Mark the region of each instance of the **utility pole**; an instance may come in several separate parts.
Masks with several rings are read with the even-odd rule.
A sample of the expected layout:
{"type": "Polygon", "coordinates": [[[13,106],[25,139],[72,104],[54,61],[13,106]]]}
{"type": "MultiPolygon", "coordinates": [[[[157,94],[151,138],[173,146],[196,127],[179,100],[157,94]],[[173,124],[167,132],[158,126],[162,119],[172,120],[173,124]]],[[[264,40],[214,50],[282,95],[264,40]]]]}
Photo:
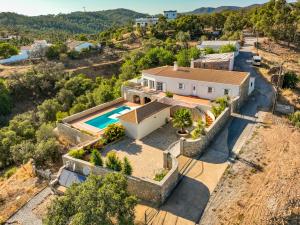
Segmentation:
{"type": "Polygon", "coordinates": [[[286,61],[283,61],[280,66],[280,70],[277,83],[276,85],[276,89],[274,99],[275,97],[272,109],[272,114],[274,114],[277,102],[279,91],[281,87],[281,78],[283,74],[283,65],[284,65],[286,61]]]}

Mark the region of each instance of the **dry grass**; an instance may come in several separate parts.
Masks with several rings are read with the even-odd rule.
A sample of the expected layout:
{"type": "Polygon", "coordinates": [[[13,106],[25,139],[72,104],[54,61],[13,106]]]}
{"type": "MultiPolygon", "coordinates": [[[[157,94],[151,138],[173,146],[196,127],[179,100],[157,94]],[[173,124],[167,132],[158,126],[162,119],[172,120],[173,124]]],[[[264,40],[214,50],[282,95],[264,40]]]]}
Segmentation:
{"type": "Polygon", "coordinates": [[[45,187],[47,183],[40,183],[37,177],[34,176],[32,172],[32,164],[28,163],[17,169],[16,173],[9,178],[4,180],[0,181],[0,213],[1,211],[0,217],[0,221],[5,221],[15,212],[37,193],[45,187]]]}
{"type": "Polygon", "coordinates": [[[0,65],[0,77],[6,78],[7,77],[8,77],[13,74],[20,73],[24,73],[28,71],[33,66],[29,65],[0,65]]]}
{"type": "Polygon", "coordinates": [[[252,139],[244,148],[240,156],[240,159],[235,162],[224,176],[215,192],[213,193],[202,219],[202,224],[209,225],[221,224],[225,225],[238,224],[253,224],[257,225],[280,224],[299,224],[300,218],[300,200],[299,196],[300,184],[299,179],[300,167],[300,157],[299,153],[300,145],[300,131],[290,126],[285,119],[273,116],[269,114],[266,119],[265,124],[258,128],[257,133],[252,139]]]}

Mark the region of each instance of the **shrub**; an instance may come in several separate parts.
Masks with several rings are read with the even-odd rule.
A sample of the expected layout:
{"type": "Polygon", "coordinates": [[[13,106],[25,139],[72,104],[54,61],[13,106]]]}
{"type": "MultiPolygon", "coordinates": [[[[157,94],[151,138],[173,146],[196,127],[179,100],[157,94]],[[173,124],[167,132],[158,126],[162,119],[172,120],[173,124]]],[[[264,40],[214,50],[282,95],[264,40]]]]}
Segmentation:
{"type": "Polygon", "coordinates": [[[207,47],[204,49],[204,53],[207,54],[214,54],[215,52],[213,48],[207,47]]]}
{"type": "Polygon", "coordinates": [[[217,118],[226,108],[227,107],[229,106],[229,97],[225,96],[226,97],[221,97],[216,99],[215,102],[218,104],[213,105],[211,110],[215,117],[217,118]]]}
{"type": "Polygon", "coordinates": [[[183,129],[190,127],[192,124],[192,118],[191,111],[187,109],[183,108],[178,110],[177,110],[174,115],[173,121],[173,125],[175,128],[179,128],[181,129],[181,133],[185,133],[185,130],[183,129]]]}
{"type": "Polygon", "coordinates": [[[219,52],[221,53],[225,53],[234,52],[236,51],[236,47],[234,45],[230,44],[226,45],[225,45],[221,47],[220,48],[219,52]]]}
{"type": "Polygon", "coordinates": [[[77,159],[83,159],[84,155],[85,155],[85,151],[82,149],[73,149],[75,150],[70,150],[68,154],[70,156],[77,159]]]}
{"type": "Polygon", "coordinates": [[[290,120],[293,124],[295,126],[299,128],[300,128],[300,111],[296,111],[295,113],[291,114],[289,118],[290,120]]]}
{"type": "Polygon", "coordinates": [[[123,160],[122,167],[122,173],[126,175],[132,175],[132,167],[127,157],[126,156],[123,160]]]}
{"type": "Polygon", "coordinates": [[[296,88],[300,80],[296,73],[292,72],[288,72],[284,74],[283,83],[282,87],[285,88],[289,88],[293,89],[296,88]]]}
{"type": "Polygon", "coordinates": [[[115,152],[109,152],[107,155],[105,163],[107,168],[108,168],[115,171],[121,171],[122,169],[122,164],[118,157],[117,156],[115,152]]]}
{"type": "Polygon", "coordinates": [[[105,138],[102,138],[96,142],[93,146],[94,148],[100,150],[101,149],[106,145],[107,141],[105,138]]]}
{"type": "Polygon", "coordinates": [[[171,98],[173,98],[173,93],[168,91],[165,93],[166,97],[171,98]]]}
{"type": "Polygon", "coordinates": [[[125,136],[125,129],[122,125],[116,124],[110,124],[105,130],[104,134],[104,138],[107,140],[106,143],[110,143],[116,140],[117,140],[122,137],[125,136]]]}
{"type": "Polygon", "coordinates": [[[4,177],[7,179],[11,177],[12,175],[16,173],[17,169],[17,167],[13,167],[9,169],[4,173],[4,177]]]}
{"type": "Polygon", "coordinates": [[[222,111],[222,107],[219,106],[221,105],[213,105],[211,109],[211,111],[215,117],[216,118],[221,114],[223,110],[222,111]]]}
{"type": "Polygon", "coordinates": [[[50,138],[47,140],[43,140],[36,145],[36,148],[34,153],[34,157],[35,161],[38,165],[42,165],[43,164],[47,161],[51,161],[53,162],[58,159],[59,155],[59,151],[60,147],[58,143],[55,138],[50,138]]]}
{"type": "Polygon", "coordinates": [[[96,166],[103,166],[103,161],[101,155],[97,149],[96,149],[92,150],[92,151],[90,159],[90,163],[96,166]]]}
{"type": "Polygon", "coordinates": [[[155,174],[154,180],[159,182],[164,179],[165,175],[166,176],[168,172],[168,170],[164,170],[166,169],[162,170],[159,172],[155,174]]]}
{"type": "Polygon", "coordinates": [[[200,135],[204,134],[204,130],[205,126],[204,122],[201,120],[199,120],[196,127],[191,133],[193,139],[196,139],[200,137],[200,135]]]}

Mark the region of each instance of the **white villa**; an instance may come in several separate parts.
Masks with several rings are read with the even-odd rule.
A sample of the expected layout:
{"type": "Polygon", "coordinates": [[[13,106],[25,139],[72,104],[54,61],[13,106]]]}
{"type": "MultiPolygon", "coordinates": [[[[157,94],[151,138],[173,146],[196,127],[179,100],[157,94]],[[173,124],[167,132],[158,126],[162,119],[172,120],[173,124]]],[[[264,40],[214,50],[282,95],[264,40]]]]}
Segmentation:
{"type": "Polygon", "coordinates": [[[139,18],[135,20],[135,25],[136,27],[140,26],[141,27],[145,27],[153,25],[156,25],[158,22],[159,18],[155,17],[151,17],[149,18],[139,18]]]}
{"type": "Polygon", "coordinates": [[[211,48],[215,51],[219,51],[222,46],[229,45],[229,44],[235,46],[236,50],[236,52],[235,56],[238,55],[240,49],[240,45],[238,41],[227,41],[218,40],[214,41],[202,41],[202,43],[197,46],[200,50],[204,50],[206,48],[211,48]]]}
{"type": "Polygon", "coordinates": [[[175,10],[167,10],[169,11],[164,11],[164,16],[165,16],[167,20],[175,20],[177,17],[177,11],[175,10]]]}
{"type": "Polygon", "coordinates": [[[24,61],[30,58],[39,58],[44,56],[48,47],[52,45],[45,40],[35,40],[33,44],[28,46],[22,46],[18,55],[16,55],[9,57],[10,58],[0,60],[0,64],[9,64],[24,61]]]}
{"type": "Polygon", "coordinates": [[[205,99],[214,100],[225,95],[228,95],[233,98],[240,96],[248,95],[248,90],[254,88],[254,83],[250,78],[250,74],[246,72],[226,71],[207,69],[198,68],[178,67],[176,62],[173,67],[169,66],[159,67],[142,71],[142,86],[146,87],[150,90],[165,92],[171,92],[175,94],[187,96],[196,96],[205,99]]]}

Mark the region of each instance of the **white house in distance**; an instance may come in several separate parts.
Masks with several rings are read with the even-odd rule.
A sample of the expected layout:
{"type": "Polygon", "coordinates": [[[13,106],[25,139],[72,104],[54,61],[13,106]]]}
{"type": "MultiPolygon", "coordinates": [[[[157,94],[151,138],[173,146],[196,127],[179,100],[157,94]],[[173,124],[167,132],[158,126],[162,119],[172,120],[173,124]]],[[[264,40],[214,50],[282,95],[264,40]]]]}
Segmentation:
{"type": "Polygon", "coordinates": [[[120,123],[125,127],[126,135],[132,138],[137,139],[141,139],[160,127],[161,127],[166,123],[166,119],[170,118],[170,107],[172,106],[157,101],[153,101],[141,107],[139,107],[125,114],[124,114],[119,117],[120,123]]]}
{"type": "Polygon", "coordinates": [[[222,53],[218,54],[209,54],[201,56],[199,59],[192,60],[191,63],[191,67],[194,68],[214,69],[219,70],[228,70],[232,71],[234,67],[234,63],[235,55],[234,53],[222,53]]]}
{"type": "Polygon", "coordinates": [[[47,49],[47,48],[52,45],[46,42],[48,41],[44,40],[35,40],[33,44],[28,46],[22,46],[18,55],[16,55],[9,57],[10,58],[0,60],[0,64],[8,64],[15,63],[19,62],[24,61],[30,58],[39,58],[44,56],[47,49]]]}
{"type": "Polygon", "coordinates": [[[154,17],[150,17],[148,18],[139,18],[135,20],[135,26],[138,27],[138,26],[141,27],[145,27],[153,25],[156,25],[158,22],[159,18],[154,17]]]}
{"type": "Polygon", "coordinates": [[[197,46],[199,48],[197,49],[204,50],[206,48],[211,48],[215,51],[219,51],[221,47],[227,45],[231,45],[235,46],[236,50],[235,55],[236,57],[238,54],[240,49],[240,45],[238,41],[228,41],[216,40],[214,41],[202,41],[202,43],[197,46]]]}
{"type": "Polygon", "coordinates": [[[245,72],[229,71],[215,70],[198,68],[178,67],[176,62],[174,67],[170,66],[159,67],[151,69],[145,70],[142,73],[142,85],[152,90],[164,92],[169,92],[180,95],[187,96],[195,96],[204,99],[214,100],[219,97],[227,95],[233,98],[237,97],[246,98],[251,91],[249,91],[254,89],[254,80],[250,78],[250,73],[245,72]]]}
{"type": "Polygon", "coordinates": [[[96,47],[95,46],[94,44],[89,42],[83,41],[68,41],[67,44],[68,49],[72,51],[75,51],[80,52],[84,49],[88,49],[96,47]]]}
{"type": "Polygon", "coordinates": [[[177,17],[177,11],[175,10],[167,10],[169,11],[164,11],[164,16],[165,16],[167,20],[175,20],[177,17]]]}

